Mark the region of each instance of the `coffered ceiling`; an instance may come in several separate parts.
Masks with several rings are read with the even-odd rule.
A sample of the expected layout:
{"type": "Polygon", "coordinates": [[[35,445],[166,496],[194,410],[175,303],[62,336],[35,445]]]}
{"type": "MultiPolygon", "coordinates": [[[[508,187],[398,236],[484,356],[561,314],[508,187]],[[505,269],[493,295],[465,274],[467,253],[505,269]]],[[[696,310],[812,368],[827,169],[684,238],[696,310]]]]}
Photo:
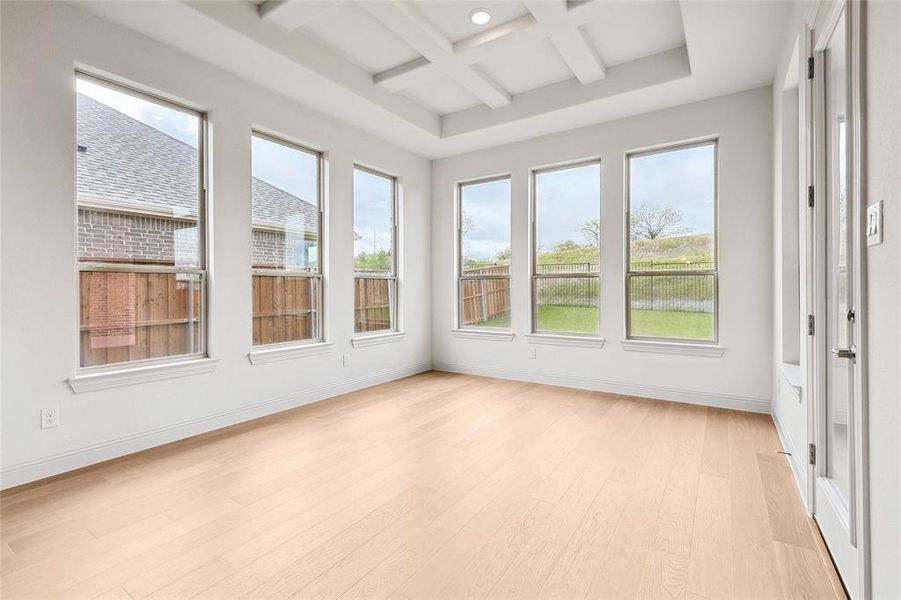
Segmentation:
{"type": "Polygon", "coordinates": [[[771,83],[789,2],[666,0],[615,1],[609,0],[236,0],[230,1],[90,2],[77,5],[179,48],[429,157],[439,157],[760,86],[771,83]],[[492,16],[489,24],[475,25],[469,17],[475,9],[484,9],[492,16]]]}

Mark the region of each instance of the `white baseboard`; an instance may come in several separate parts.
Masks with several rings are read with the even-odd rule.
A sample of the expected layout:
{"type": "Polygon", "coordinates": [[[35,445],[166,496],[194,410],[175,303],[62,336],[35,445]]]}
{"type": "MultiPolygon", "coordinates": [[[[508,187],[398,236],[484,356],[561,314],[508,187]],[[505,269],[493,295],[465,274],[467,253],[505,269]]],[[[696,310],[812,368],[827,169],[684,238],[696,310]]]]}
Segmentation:
{"type": "Polygon", "coordinates": [[[790,454],[789,461],[796,485],[806,509],[810,506],[807,494],[807,478],[806,449],[797,447],[793,439],[776,414],[774,412],[771,416],[780,439],[784,450],[790,454]]]}
{"type": "Polygon", "coordinates": [[[770,413],[771,401],[764,399],[723,394],[603,380],[595,378],[548,374],[543,372],[528,371],[444,361],[435,361],[434,368],[438,370],[562,386],[686,403],[707,406],[726,408],[759,413],[770,413]]]}
{"type": "Polygon", "coordinates": [[[55,475],[225,427],[272,414],[371,386],[430,370],[433,365],[429,362],[424,362],[330,384],[227,411],[103,442],[71,451],[5,467],[0,472],[0,490],[55,475]]]}

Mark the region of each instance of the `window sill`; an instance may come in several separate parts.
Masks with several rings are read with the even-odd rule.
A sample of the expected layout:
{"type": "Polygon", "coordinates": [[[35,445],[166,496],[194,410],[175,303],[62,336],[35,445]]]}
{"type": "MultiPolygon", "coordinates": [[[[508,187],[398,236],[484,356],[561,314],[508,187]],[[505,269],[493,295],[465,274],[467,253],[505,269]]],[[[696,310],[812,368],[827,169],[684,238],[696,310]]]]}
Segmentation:
{"type": "Polygon", "coordinates": [[[454,337],[466,339],[471,339],[495,341],[509,342],[513,340],[515,334],[511,331],[497,330],[458,329],[452,329],[451,332],[454,337]]]}
{"type": "Polygon", "coordinates": [[[359,348],[391,343],[403,340],[406,336],[405,332],[389,332],[387,333],[383,333],[361,336],[352,338],[352,344],[354,348],[359,348]]]}
{"type": "Polygon", "coordinates": [[[93,373],[79,374],[69,379],[68,383],[73,392],[77,394],[162,380],[212,372],[217,368],[219,358],[198,358],[183,361],[136,367],[125,367],[93,373]]]}
{"type": "Polygon", "coordinates": [[[803,388],[803,373],[800,367],[800,365],[791,363],[777,362],[777,366],[786,382],[796,391],[799,396],[801,395],[803,388]]]}
{"type": "Polygon", "coordinates": [[[265,347],[252,351],[247,355],[251,364],[256,365],[309,356],[325,354],[329,353],[334,347],[334,343],[330,342],[317,342],[313,343],[299,344],[289,346],[265,347]]]}
{"type": "Polygon", "coordinates": [[[645,340],[622,340],[621,344],[624,350],[628,351],[684,355],[708,357],[720,357],[724,354],[726,349],[722,346],[714,344],[707,344],[657,341],[645,340]]]}
{"type": "Polygon", "coordinates": [[[537,344],[561,346],[576,347],[602,348],[606,342],[605,338],[594,336],[562,335],[531,333],[533,334],[525,334],[526,340],[531,344],[537,344]]]}

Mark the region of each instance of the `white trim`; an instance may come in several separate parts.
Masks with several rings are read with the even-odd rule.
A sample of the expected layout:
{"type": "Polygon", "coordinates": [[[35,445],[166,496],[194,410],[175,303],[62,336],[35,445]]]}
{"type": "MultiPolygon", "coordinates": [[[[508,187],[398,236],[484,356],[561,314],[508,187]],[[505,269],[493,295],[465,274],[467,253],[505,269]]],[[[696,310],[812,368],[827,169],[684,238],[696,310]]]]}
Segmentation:
{"type": "Polygon", "coordinates": [[[164,218],[174,220],[197,221],[198,217],[196,212],[177,213],[173,207],[167,205],[163,206],[140,202],[135,202],[111,200],[88,196],[79,196],[77,200],[77,209],[89,211],[122,213],[151,218],[164,218]]]}
{"type": "Polygon", "coordinates": [[[81,393],[181,377],[214,372],[219,362],[219,358],[199,358],[141,366],[125,366],[111,370],[79,374],[68,379],[68,384],[75,394],[81,393]]]}
{"type": "Polygon", "coordinates": [[[328,398],[430,370],[431,362],[423,362],[305,390],[239,408],[189,420],[163,427],[110,440],[78,449],[8,466],[0,472],[0,488],[4,489],[55,475],[168,443],[283,411],[328,398]]]}
{"type": "Polygon", "coordinates": [[[777,362],[777,368],[785,380],[795,391],[800,399],[801,395],[803,392],[804,374],[799,364],[781,362],[777,362]]]}
{"type": "Polygon", "coordinates": [[[325,354],[329,353],[334,347],[334,342],[316,342],[312,343],[298,344],[284,346],[264,347],[250,351],[247,356],[251,364],[256,365],[302,357],[325,354]]]}
{"type": "Polygon", "coordinates": [[[641,352],[671,354],[710,357],[720,357],[725,353],[726,348],[717,344],[703,344],[662,341],[628,339],[620,341],[624,350],[634,352],[641,352]]]}
{"type": "Polygon", "coordinates": [[[511,369],[456,362],[436,361],[433,369],[444,371],[547,384],[664,400],[699,405],[717,407],[767,414],[771,413],[771,401],[767,399],[680,389],[613,381],[569,375],[555,375],[544,372],[511,369]]]}
{"type": "Polygon", "coordinates": [[[562,335],[539,333],[530,333],[525,335],[526,340],[531,344],[562,346],[575,347],[584,347],[600,349],[606,344],[606,338],[596,336],[562,335]]]}
{"type": "Polygon", "coordinates": [[[400,332],[396,331],[387,333],[368,335],[364,335],[357,337],[353,337],[351,341],[354,348],[367,347],[401,341],[406,337],[405,332],[400,332]]]}
{"type": "Polygon", "coordinates": [[[468,339],[472,339],[496,341],[510,342],[514,339],[515,335],[512,331],[504,330],[490,330],[486,328],[485,330],[473,329],[452,329],[451,332],[454,337],[468,339]]]}
{"type": "Polygon", "coordinates": [[[798,448],[791,437],[788,430],[782,423],[774,411],[771,416],[784,450],[788,453],[788,458],[791,469],[793,473],[795,482],[805,507],[805,511],[810,515],[810,506],[807,483],[808,467],[807,462],[804,458],[806,454],[803,448],[798,448]]]}

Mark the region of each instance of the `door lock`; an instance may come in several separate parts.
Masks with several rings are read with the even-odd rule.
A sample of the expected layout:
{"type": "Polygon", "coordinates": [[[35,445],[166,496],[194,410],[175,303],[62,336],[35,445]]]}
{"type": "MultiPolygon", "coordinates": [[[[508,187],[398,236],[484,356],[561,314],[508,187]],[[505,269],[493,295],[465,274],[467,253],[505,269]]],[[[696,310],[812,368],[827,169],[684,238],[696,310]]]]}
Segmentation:
{"type": "Polygon", "coordinates": [[[832,348],[831,351],[833,355],[839,358],[854,360],[856,356],[856,349],[853,345],[851,348],[832,348]]]}

